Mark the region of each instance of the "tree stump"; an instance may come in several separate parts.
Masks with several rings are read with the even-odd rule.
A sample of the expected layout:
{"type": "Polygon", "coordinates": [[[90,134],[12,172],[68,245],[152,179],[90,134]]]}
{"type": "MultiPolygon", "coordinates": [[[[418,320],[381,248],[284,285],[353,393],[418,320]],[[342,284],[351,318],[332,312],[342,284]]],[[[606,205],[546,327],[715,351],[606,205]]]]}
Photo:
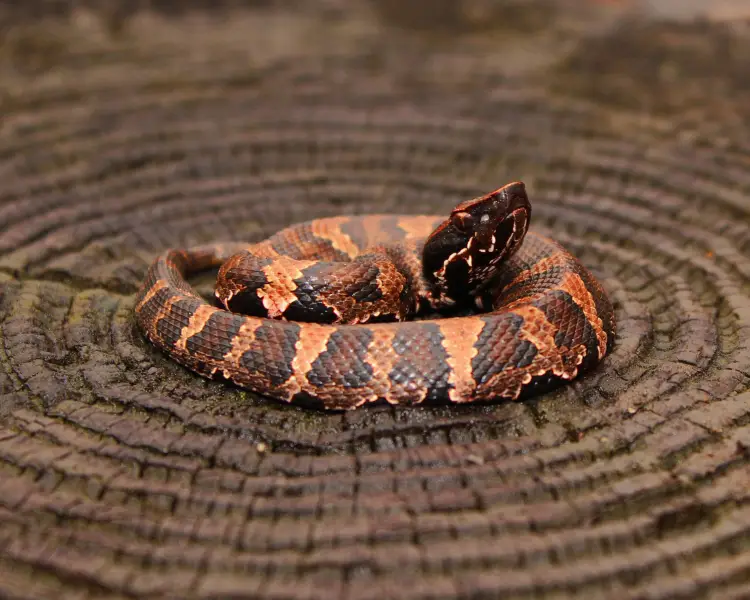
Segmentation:
{"type": "Polygon", "coordinates": [[[364,0],[209,2],[29,2],[2,8],[0,171],[0,596],[11,598],[663,598],[743,598],[750,594],[750,94],[747,75],[750,41],[740,8],[695,21],[677,1],[661,0],[659,14],[633,12],[631,3],[434,0],[431,4],[364,0]],[[341,415],[284,405],[187,372],[151,346],[133,323],[133,296],[152,258],[165,247],[221,240],[259,240],[286,225],[314,217],[367,212],[445,213],[457,202],[517,178],[526,181],[533,204],[532,228],[559,239],[601,278],[616,305],[619,329],[616,350],[595,372],[570,385],[527,402],[455,407],[373,407],[341,415]]]}

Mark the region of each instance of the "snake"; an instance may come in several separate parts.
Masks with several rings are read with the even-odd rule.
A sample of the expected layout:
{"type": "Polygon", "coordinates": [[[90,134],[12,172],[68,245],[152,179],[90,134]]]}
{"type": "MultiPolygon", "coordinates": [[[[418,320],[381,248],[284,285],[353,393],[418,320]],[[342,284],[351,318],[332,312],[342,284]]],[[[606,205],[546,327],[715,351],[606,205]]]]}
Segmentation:
{"type": "Polygon", "coordinates": [[[267,398],[323,409],[349,410],[375,403],[396,405],[445,404],[522,400],[555,388],[593,369],[613,349],[616,333],[615,310],[601,283],[580,261],[555,240],[529,230],[531,206],[524,182],[513,181],[487,194],[458,203],[448,215],[371,214],[324,217],[292,225],[256,243],[223,242],[166,250],[154,259],[135,298],[135,319],[148,340],[175,361],[203,377],[223,380],[267,398]],[[192,275],[218,268],[213,298],[205,298],[187,281],[192,275]]]}

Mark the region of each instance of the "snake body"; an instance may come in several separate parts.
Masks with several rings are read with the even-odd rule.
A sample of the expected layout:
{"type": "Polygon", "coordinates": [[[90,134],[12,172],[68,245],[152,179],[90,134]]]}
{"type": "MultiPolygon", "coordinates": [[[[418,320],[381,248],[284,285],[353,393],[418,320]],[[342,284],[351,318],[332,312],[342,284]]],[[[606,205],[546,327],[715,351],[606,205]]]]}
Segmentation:
{"type": "Polygon", "coordinates": [[[380,399],[393,404],[460,403],[524,397],[569,381],[595,366],[614,347],[615,313],[599,281],[573,256],[553,240],[527,231],[531,210],[524,185],[516,181],[486,195],[459,204],[448,217],[396,215],[324,218],[294,225],[257,244],[218,244],[166,251],[154,260],[136,299],[136,320],[151,342],[181,364],[206,377],[225,377],[239,386],[272,398],[330,409],[352,409],[380,399]],[[189,274],[218,266],[216,295],[223,308],[207,302],[186,282],[189,274]],[[420,314],[437,311],[450,313],[421,319],[420,314]],[[465,307],[481,310],[457,316],[465,307]]]}

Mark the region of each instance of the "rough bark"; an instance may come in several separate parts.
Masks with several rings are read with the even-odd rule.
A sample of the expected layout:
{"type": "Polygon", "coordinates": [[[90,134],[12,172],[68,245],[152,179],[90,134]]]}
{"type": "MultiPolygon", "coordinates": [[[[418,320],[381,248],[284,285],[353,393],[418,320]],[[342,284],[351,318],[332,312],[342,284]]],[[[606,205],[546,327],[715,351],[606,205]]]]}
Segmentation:
{"type": "Polygon", "coordinates": [[[221,597],[316,598],[744,597],[750,593],[750,140],[749,36],[738,20],[693,22],[630,16],[628,3],[434,1],[425,13],[423,2],[291,1],[212,3],[28,2],[2,10],[0,172],[0,596],[16,598],[221,597]],[[511,179],[526,180],[534,204],[533,227],[566,243],[602,279],[618,306],[618,348],[595,374],[535,401],[455,408],[376,408],[333,415],[287,406],[191,375],[151,347],[133,325],[133,294],[152,257],[166,246],[229,239],[256,240],[290,223],[316,216],[373,211],[438,212],[511,179]]]}

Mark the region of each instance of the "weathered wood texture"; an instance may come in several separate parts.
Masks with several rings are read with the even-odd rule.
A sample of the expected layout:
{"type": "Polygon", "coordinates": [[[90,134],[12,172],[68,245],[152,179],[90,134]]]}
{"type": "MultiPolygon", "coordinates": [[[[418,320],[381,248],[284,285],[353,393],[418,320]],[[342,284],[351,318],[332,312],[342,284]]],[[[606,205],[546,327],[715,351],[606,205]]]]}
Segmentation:
{"type": "Polygon", "coordinates": [[[697,23],[630,13],[630,3],[334,0],[203,3],[30,2],[0,9],[0,282],[0,596],[16,598],[499,598],[740,598],[750,593],[750,39],[736,12],[697,23]],[[325,414],[273,403],[185,372],[146,343],[132,322],[133,293],[154,254],[167,246],[223,239],[257,240],[287,224],[316,216],[372,211],[434,212],[517,177],[527,182],[534,205],[533,228],[554,233],[600,276],[616,301],[620,330],[616,351],[594,375],[534,402],[463,408],[370,409],[348,414],[325,414]]]}

